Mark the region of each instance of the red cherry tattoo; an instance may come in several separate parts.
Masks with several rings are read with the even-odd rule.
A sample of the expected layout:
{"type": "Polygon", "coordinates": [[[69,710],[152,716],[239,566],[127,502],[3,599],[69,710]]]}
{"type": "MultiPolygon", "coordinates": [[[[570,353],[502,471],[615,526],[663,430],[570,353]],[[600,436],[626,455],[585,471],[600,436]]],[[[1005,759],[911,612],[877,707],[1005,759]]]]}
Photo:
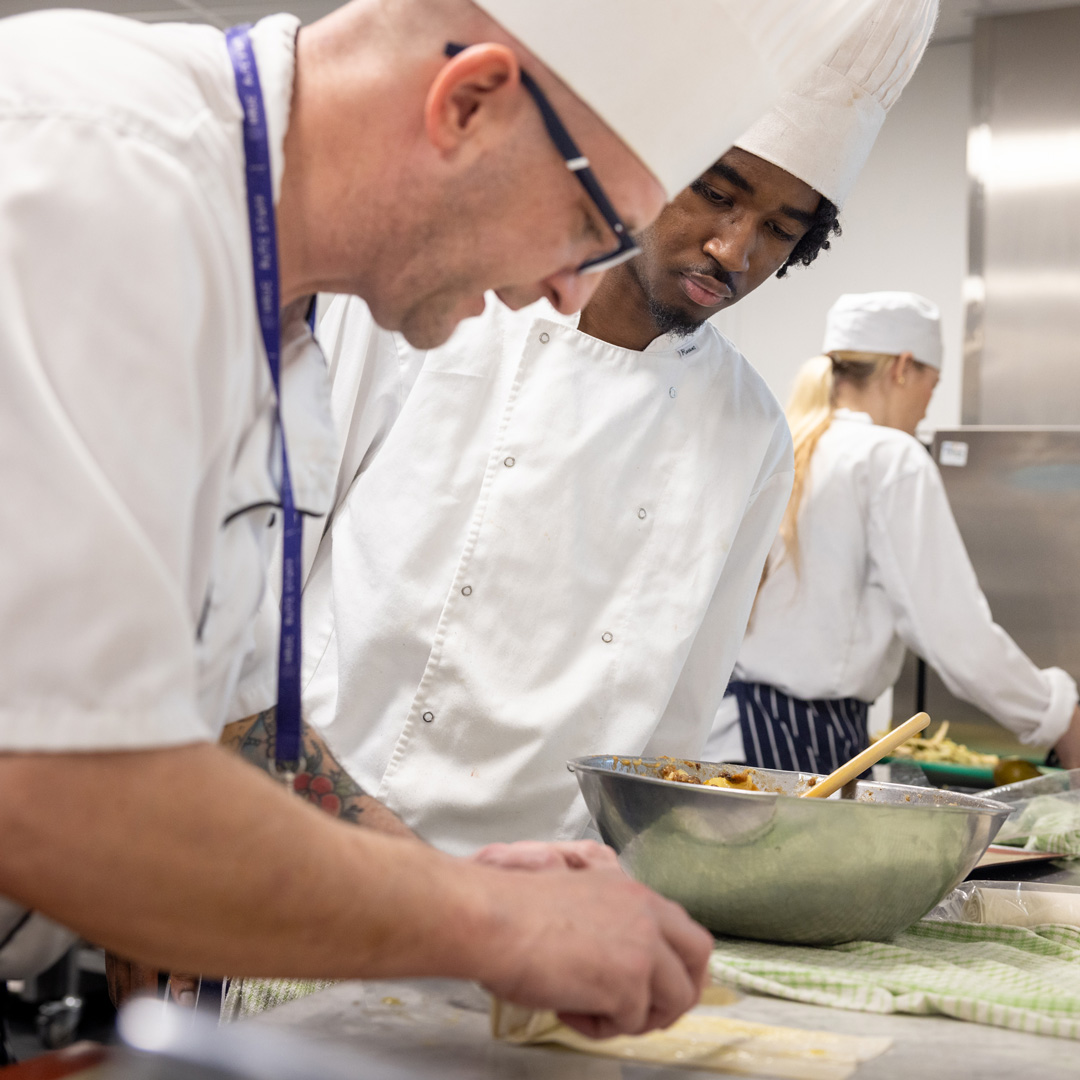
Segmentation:
{"type": "Polygon", "coordinates": [[[326,795],[333,791],[333,783],[328,777],[320,775],[314,777],[310,782],[310,790],[316,794],[321,796],[326,795]]]}

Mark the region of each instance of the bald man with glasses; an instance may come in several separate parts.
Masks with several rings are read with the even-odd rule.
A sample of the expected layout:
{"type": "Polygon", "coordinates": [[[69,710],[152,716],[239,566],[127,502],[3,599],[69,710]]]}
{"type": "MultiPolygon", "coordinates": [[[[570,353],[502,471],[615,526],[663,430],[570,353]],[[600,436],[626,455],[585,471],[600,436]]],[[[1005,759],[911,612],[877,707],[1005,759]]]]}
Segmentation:
{"type": "Polygon", "coordinates": [[[308,28],[283,15],[223,34],[211,27],[148,25],[86,11],[33,13],[0,20],[0,424],[5,492],[0,518],[0,937],[21,931],[30,908],[139,961],[217,973],[347,976],[438,974],[476,978],[513,1001],[563,1010],[581,1030],[603,1035],[666,1024],[694,1001],[709,939],[683,912],[604,866],[554,852],[555,867],[527,876],[345,825],[297,799],[216,746],[250,640],[268,552],[283,531],[286,549],[274,772],[300,779],[299,628],[300,522],[331,505],[335,441],[325,362],[305,323],[316,291],[362,295],[377,321],[422,349],[440,345],[492,290],[514,308],[545,298],[567,313],[587,302],[600,276],[584,272],[619,254],[706,160],[836,42],[869,0],[680,0],[702,29],[691,48],[738,75],[736,93],[702,125],[684,40],[658,50],[671,5],[651,1],[357,0],[308,28]],[[542,116],[522,74],[526,71],[554,110],[542,116]],[[552,146],[555,110],[574,145],[552,146]],[[448,58],[447,41],[469,45],[448,58]]]}

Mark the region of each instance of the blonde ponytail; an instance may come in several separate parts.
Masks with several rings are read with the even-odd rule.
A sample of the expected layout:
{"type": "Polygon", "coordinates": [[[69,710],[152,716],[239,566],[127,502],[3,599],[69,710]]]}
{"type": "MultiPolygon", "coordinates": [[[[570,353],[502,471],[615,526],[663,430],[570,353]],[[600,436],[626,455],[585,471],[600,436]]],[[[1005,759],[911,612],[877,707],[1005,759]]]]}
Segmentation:
{"type": "MultiPolygon", "coordinates": [[[[799,569],[798,516],[804,494],[812,456],[820,440],[831,425],[833,419],[837,384],[842,381],[864,386],[882,373],[895,356],[889,354],[849,351],[837,351],[809,359],[799,369],[786,411],[794,448],[794,477],[792,493],[779,530],[787,554],[792,560],[797,574],[799,569]]],[[[770,568],[767,564],[762,580],[763,585],[770,568]]]]}
{"type": "Polygon", "coordinates": [[[828,355],[820,355],[805,362],[799,369],[786,411],[794,448],[794,477],[792,493],[780,526],[780,536],[797,572],[799,564],[798,539],[798,513],[802,500],[812,455],[820,439],[832,423],[834,408],[833,404],[835,388],[833,359],[828,355]]]}

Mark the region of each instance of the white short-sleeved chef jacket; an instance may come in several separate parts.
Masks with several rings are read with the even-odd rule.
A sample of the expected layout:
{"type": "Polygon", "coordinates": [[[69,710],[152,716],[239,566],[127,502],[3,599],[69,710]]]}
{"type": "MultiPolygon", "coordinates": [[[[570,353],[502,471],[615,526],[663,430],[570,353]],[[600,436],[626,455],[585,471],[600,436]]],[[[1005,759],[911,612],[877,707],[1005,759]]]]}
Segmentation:
{"type": "MultiPolygon", "coordinates": [[[[335,416],[350,438],[333,515],[305,591],[305,711],[365,789],[383,800],[426,839],[460,854],[494,840],[578,837],[589,819],[565,760],[590,753],[694,755],[701,750],[726,686],[765,559],[791,489],[791,442],[780,408],[762,380],[729,342],[707,323],[689,338],[658,337],[643,353],[619,348],[583,334],[544,302],[514,314],[491,298],[484,316],[464,322],[445,346],[422,354],[375,330],[362,303],[338,299],[319,328],[334,371],[335,416]],[[339,383],[350,403],[361,372],[365,384],[382,387],[380,419],[373,424],[339,409],[339,383]],[[403,401],[399,418],[386,428],[388,410],[403,401]],[[358,433],[380,440],[373,454],[358,433]]],[[[272,673],[247,684],[246,710],[272,701],[272,673]]]]}
{"type": "MultiPolygon", "coordinates": [[[[223,34],[209,27],[152,25],[86,12],[47,12],[0,20],[0,476],[0,750],[54,750],[150,747],[218,738],[265,585],[265,552],[276,514],[278,461],[271,386],[254,306],[239,104],[223,34]]],[[[283,396],[297,506],[322,514],[329,505],[335,461],[326,364],[304,325],[302,305],[283,320],[283,396]]],[[[252,33],[269,119],[275,180],[279,185],[292,87],[297,19],[278,16],[260,22],[252,33]]]]}
{"type": "MultiPolygon", "coordinates": [[[[993,619],[952,514],[937,465],[916,438],[873,422],[868,414],[840,409],[814,451],[799,517],[799,569],[778,540],[770,557],[770,572],[760,592],[736,666],[736,678],[773,685],[788,694],[808,700],[854,697],[870,703],[897,680],[907,646],[935,668],[951,692],[978,706],[1028,743],[1053,744],[1065,731],[1077,701],[1076,682],[1060,668],[1038,669],[993,619]]],[[[719,715],[709,752],[737,760],[741,741],[733,697],[719,715]]]]}

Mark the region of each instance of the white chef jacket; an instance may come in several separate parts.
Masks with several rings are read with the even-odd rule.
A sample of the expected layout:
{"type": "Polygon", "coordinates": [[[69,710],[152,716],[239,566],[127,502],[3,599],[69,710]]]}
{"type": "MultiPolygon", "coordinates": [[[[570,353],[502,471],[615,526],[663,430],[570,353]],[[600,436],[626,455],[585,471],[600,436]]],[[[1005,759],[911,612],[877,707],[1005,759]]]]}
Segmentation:
{"type": "MultiPolygon", "coordinates": [[[[785,693],[805,700],[855,698],[871,703],[898,678],[906,645],[938,671],[950,692],[976,705],[1029,744],[1052,744],[1065,732],[1077,701],[1076,682],[1060,668],[1038,669],[993,619],[952,514],[937,466],[918,440],[896,429],[874,424],[869,414],[840,409],[814,451],[798,523],[800,573],[778,539],[770,555],[770,572],[760,592],[735,669],[736,679],[773,685],[785,693]]],[[[739,760],[741,742],[734,698],[726,700],[705,753],[720,760],[739,760]]]]}
{"type": "MultiPolygon", "coordinates": [[[[492,299],[484,316],[462,324],[447,345],[427,353],[398,419],[353,481],[362,448],[354,445],[345,474],[351,482],[320,547],[305,594],[305,717],[320,728],[354,777],[429,841],[458,854],[495,840],[578,837],[589,818],[565,760],[590,753],[697,754],[723,695],[765,558],[791,489],[791,442],[780,408],[762,380],[728,341],[708,323],[690,338],[658,338],[642,353],[619,348],[581,333],[544,302],[514,314],[492,299]]],[[[406,345],[372,356],[369,320],[358,301],[334,301],[352,316],[319,331],[341,374],[349,356],[389,366],[399,387],[406,345]]]]}
{"type": "MultiPolygon", "coordinates": [[[[148,25],[90,12],[47,12],[0,20],[0,442],[4,487],[0,515],[0,750],[62,750],[163,746],[218,738],[264,588],[264,561],[277,494],[279,464],[271,385],[254,305],[239,103],[222,33],[209,27],[148,25]]],[[[323,514],[329,505],[336,460],[325,363],[305,326],[302,303],[283,316],[283,399],[297,506],[323,514]]],[[[275,183],[280,184],[293,76],[296,18],[277,16],[259,23],[252,35],[267,108],[275,183]]]]}

